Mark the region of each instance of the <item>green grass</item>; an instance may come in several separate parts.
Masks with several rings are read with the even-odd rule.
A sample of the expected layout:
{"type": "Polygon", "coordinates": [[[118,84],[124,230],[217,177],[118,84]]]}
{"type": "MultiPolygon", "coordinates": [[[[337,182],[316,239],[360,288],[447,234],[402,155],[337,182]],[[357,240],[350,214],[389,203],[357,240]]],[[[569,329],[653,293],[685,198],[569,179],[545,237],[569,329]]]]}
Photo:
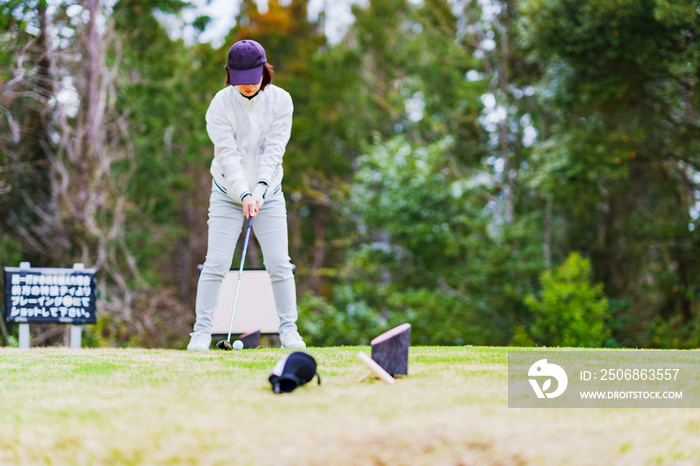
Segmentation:
{"type": "Polygon", "coordinates": [[[318,362],[323,385],[309,384],[288,395],[274,395],[267,380],[272,366],[288,351],[276,349],[198,353],[171,350],[65,349],[0,350],[0,464],[300,464],[696,464],[700,454],[700,409],[508,409],[507,404],[507,352],[514,348],[458,347],[411,347],[409,373],[391,386],[377,380],[358,382],[367,372],[355,358],[358,351],[370,352],[369,347],[308,348],[318,362]]]}

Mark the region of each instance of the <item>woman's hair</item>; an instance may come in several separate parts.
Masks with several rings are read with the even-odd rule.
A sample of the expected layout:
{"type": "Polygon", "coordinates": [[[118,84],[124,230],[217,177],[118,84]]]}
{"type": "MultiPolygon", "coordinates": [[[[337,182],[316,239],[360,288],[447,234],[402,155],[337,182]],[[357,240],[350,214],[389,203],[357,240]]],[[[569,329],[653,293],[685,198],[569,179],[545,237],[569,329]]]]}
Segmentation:
{"type": "MultiPolygon", "coordinates": [[[[274,74],[274,67],[267,62],[263,64],[262,82],[260,90],[264,90],[267,85],[271,84],[274,74]]],[[[228,70],[226,70],[226,79],[225,84],[226,86],[231,85],[228,70]]]]}

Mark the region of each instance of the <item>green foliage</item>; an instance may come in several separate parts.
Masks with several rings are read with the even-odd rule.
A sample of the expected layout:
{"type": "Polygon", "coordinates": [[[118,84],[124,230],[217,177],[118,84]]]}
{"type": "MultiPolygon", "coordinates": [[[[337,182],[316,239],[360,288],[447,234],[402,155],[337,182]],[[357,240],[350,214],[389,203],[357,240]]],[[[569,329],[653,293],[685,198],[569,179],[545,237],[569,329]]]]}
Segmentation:
{"type": "MultiPolygon", "coordinates": [[[[157,19],[156,14],[178,14],[191,6],[188,2],[165,0],[147,3],[130,0],[121,0],[114,5],[112,16],[120,47],[110,51],[109,60],[119,60],[120,91],[116,104],[118,109],[129,116],[130,127],[128,145],[136,155],[132,164],[121,165],[118,169],[131,174],[128,190],[131,205],[124,240],[136,258],[142,281],[132,286],[158,286],[157,296],[163,288],[178,287],[180,298],[190,310],[196,281],[196,264],[202,263],[206,244],[206,211],[211,182],[209,171],[213,150],[205,129],[204,115],[212,97],[223,85],[224,74],[221,53],[207,44],[186,45],[183,41],[171,39],[165,26],[157,19]]],[[[207,17],[195,18],[195,27],[205,27],[207,17]]]]}
{"type": "Polygon", "coordinates": [[[513,335],[509,346],[522,347],[533,347],[537,345],[532,338],[524,325],[516,324],[513,328],[513,335]]]}
{"type": "Polygon", "coordinates": [[[438,289],[419,289],[392,293],[378,306],[369,303],[361,296],[373,296],[361,287],[340,286],[335,288],[334,302],[330,303],[323,297],[307,294],[299,300],[298,306],[300,315],[298,323],[300,331],[308,343],[313,346],[324,346],[368,344],[371,339],[388,329],[405,322],[412,323],[412,344],[421,345],[434,345],[438,344],[453,345],[484,345],[494,339],[492,326],[479,316],[479,309],[470,309],[469,304],[459,297],[438,289]]]}
{"type": "MultiPolygon", "coordinates": [[[[43,221],[39,211],[49,208],[51,175],[46,149],[56,149],[51,139],[53,116],[48,106],[53,84],[49,72],[50,62],[46,59],[47,46],[44,33],[47,4],[45,0],[3,2],[0,6],[0,242],[9,241],[9,235],[13,235],[8,252],[13,251],[12,257],[22,253],[22,259],[36,262],[41,259],[43,265],[50,265],[51,259],[46,259],[37,249],[36,232],[28,228],[43,221]]],[[[5,248],[0,243],[0,250],[5,248]]]]}
{"type": "Polygon", "coordinates": [[[387,301],[387,306],[392,317],[391,327],[407,321],[412,324],[411,339],[412,344],[423,345],[486,345],[498,338],[489,322],[480,315],[481,311],[475,307],[472,300],[467,300],[458,295],[451,294],[445,289],[414,289],[404,293],[398,292],[391,295],[387,301]]]}
{"type": "MultiPolygon", "coordinates": [[[[0,273],[3,267],[15,267],[19,266],[19,263],[25,260],[22,253],[21,243],[10,235],[0,235],[0,273]]],[[[5,320],[6,311],[5,304],[4,285],[0,289],[0,319],[5,320]]],[[[7,335],[11,341],[7,341],[8,346],[17,346],[17,341],[15,337],[11,335],[7,335]]],[[[0,340],[4,340],[4,335],[0,335],[0,340]]]]}
{"type": "Polygon", "coordinates": [[[542,296],[538,298],[531,294],[527,295],[525,302],[533,313],[534,321],[530,329],[533,338],[540,343],[549,346],[598,347],[604,343],[609,334],[606,322],[609,317],[609,305],[601,284],[591,284],[591,261],[581,257],[580,253],[571,253],[565,262],[553,272],[548,270],[541,274],[542,296]]]}
{"type": "Polygon", "coordinates": [[[640,323],[656,316],[680,316],[684,326],[697,319],[699,262],[698,252],[697,215],[700,126],[698,93],[690,91],[700,84],[699,54],[700,20],[696,2],[655,0],[633,1],[624,0],[575,2],[567,0],[541,1],[520,2],[522,15],[519,24],[525,38],[521,45],[530,61],[540,69],[538,103],[546,115],[539,124],[549,132],[534,148],[533,165],[537,174],[532,180],[537,189],[550,194],[553,201],[554,244],[553,257],[563,261],[562,253],[576,249],[591,259],[595,280],[603,281],[608,297],[630,305],[619,318],[614,312],[614,337],[617,344],[644,345],[640,323]]]}
{"type": "Polygon", "coordinates": [[[298,326],[307,343],[313,346],[363,345],[369,344],[370,340],[386,329],[386,322],[377,311],[373,309],[364,302],[353,299],[351,290],[347,288],[337,291],[338,308],[322,297],[309,294],[304,295],[298,302],[299,314],[298,326]]]}
{"type": "Polygon", "coordinates": [[[13,335],[9,335],[8,338],[7,345],[8,347],[17,348],[19,347],[19,342],[18,338],[13,335]]]}
{"type": "Polygon", "coordinates": [[[688,323],[684,323],[681,317],[677,315],[670,318],[665,318],[658,316],[648,323],[643,330],[641,337],[641,346],[652,348],[667,349],[695,349],[700,347],[700,320],[695,320],[688,323]]]}
{"type": "Polygon", "coordinates": [[[416,339],[433,344],[502,343],[509,342],[512,326],[526,320],[527,311],[523,303],[524,295],[533,290],[537,275],[543,266],[539,239],[533,236],[536,217],[524,216],[512,225],[503,224],[498,201],[484,202],[484,196],[490,189],[488,178],[479,170],[472,170],[470,178],[456,178],[444,163],[444,153],[450,148],[451,140],[445,140],[423,146],[410,144],[400,136],[381,145],[359,158],[355,181],[351,188],[353,213],[360,221],[358,244],[348,258],[347,276],[360,297],[377,309],[383,309],[391,323],[411,322],[416,325],[416,339]]]}
{"type": "Polygon", "coordinates": [[[24,259],[22,255],[21,242],[10,234],[3,235],[0,235],[0,266],[17,267],[24,259]]]}

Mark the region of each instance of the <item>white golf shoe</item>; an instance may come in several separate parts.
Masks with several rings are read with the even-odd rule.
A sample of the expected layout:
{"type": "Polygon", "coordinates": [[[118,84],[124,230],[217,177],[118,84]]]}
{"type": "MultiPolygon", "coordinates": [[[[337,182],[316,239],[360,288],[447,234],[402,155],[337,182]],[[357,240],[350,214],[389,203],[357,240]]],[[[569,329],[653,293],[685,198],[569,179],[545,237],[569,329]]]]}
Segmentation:
{"type": "Polygon", "coordinates": [[[280,340],[282,348],[306,348],[306,345],[302,338],[296,330],[290,330],[292,329],[280,332],[280,340]]]}
{"type": "Polygon", "coordinates": [[[207,333],[199,331],[200,332],[196,332],[190,333],[191,340],[187,347],[188,351],[208,351],[211,343],[211,335],[207,333]]]}

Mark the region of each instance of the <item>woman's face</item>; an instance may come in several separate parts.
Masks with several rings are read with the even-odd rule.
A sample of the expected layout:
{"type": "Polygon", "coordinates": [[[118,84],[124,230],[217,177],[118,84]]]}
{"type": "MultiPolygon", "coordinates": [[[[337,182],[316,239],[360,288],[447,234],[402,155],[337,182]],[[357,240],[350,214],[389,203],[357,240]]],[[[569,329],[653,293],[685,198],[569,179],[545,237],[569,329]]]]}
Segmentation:
{"type": "Polygon", "coordinates": [[[259,83],[254,85],[246,84],[236,85],[236,87],[240,93],[244,95],[249,97],[253,95],[259,91],[261,87],[262,83],[262,75],[259,83]]]}

